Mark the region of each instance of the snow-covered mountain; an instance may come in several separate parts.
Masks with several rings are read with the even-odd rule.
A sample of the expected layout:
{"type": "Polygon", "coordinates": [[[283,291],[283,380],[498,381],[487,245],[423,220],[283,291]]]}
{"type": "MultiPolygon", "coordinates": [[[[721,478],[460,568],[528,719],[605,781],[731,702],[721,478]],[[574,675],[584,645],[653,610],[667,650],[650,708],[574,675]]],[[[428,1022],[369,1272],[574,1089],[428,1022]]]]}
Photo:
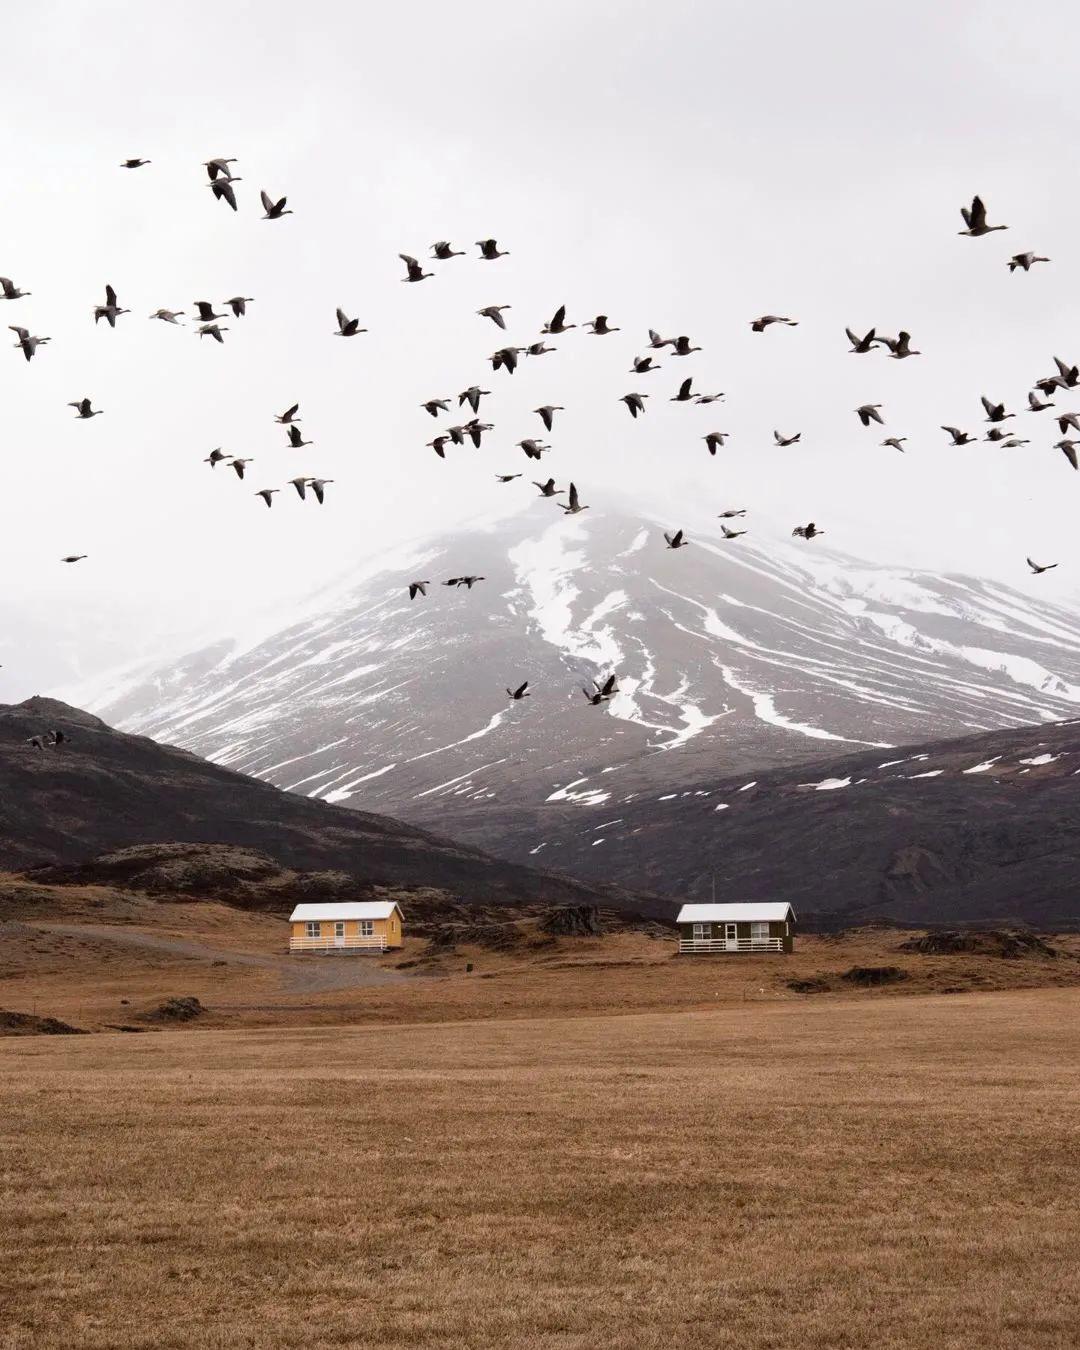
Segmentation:
{"type": "Polygon", "coordinates": [[[753,535],[730,542],[692,532],[688,549],[667,550],[659,523],[632,513],[565,517],[540,500],[531,510],[496,525],[443,537],[314,598],[297,621],[251,638],[222,641],[150,672],[62,693],[126,730],[144,732],[297,792],[422,823],[520,858],[553,841],[548,829],[564,816],[550,804],[613,805],[628,795],[870,747],[883,747],[1068,717],[1080,703],[1080,617],[997,584],[956,575],[938,576],[868,564],[825,549],[825,541],[755,544],[753,535]],[[590,707],[580,686],[617,671],[621,692],[607,706],[590,707]],[[471,572],[485,575],[472,590],[445,588],[442,579],[471,572]],[[503,691],[527,678],[531,696],[514,704],[503,691]],[[429,596],[408,600],[407,582],[430,578],[429,596]]]}

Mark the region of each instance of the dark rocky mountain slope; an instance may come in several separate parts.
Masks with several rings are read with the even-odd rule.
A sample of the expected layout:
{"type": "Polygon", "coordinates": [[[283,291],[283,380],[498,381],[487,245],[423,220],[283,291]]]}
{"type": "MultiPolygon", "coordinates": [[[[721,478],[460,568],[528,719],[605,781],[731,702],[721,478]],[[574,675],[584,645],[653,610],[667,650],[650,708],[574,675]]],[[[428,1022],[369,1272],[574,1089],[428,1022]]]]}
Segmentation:
{"type": "Polygon", "coordinates": [[[602,803],[582,792],[545,805],[543,817],[523,821],[505,844],[510,855],[540,834],[539,856],[576,875],[625,881],[682,899],[725,899],[787,899],[804,919],[816,914],[851,923],[886,917],[907,924],[1018,922],[1051,928],[1080,928],[1080,722],[1070,721],[986,733],[887,751],[875,750],[749,775],[712,775],[667,791],[620,791],[618,774],[607,779],[602,803]]]}
{"type": "Polygon", "coordinates": [[[283,866],[307,872],[345,871],[363,884],[437,888],[466,903],[594,904],[664,914],[671,908],[614,887],[581,882],[502,860],[387,817],[347,809],[286,792],[201,759],[185,751],[113,730],[97,718],[52,699],[34,698],[16,706],[0,706],[0,866],[19,871],[48,864],[77,863],[132,845],[170,841],[228,845],[264,851],[283,866]],[[64,743],[39,750],[27,740],[57,729],[63,731],[64,743]]]}

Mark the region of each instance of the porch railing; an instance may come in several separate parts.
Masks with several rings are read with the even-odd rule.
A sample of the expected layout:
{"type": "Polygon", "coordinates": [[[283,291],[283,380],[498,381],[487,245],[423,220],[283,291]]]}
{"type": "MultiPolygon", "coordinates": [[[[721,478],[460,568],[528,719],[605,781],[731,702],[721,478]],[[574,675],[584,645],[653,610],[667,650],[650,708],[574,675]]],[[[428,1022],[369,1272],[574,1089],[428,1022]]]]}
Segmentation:
{"type": "Polygon", "coordinates": [[[723,938],[715,939],[691,938],[679,937],[679,953],[686,953],[767,952],[783,952],[783,938],[771,937],[764,939],[743,938],[728,940],[723,938]]]}
{"type": "Polygon", "coordinates": [[[345,950],[355,950],[386,951],[387,944],[384,936],[359,937],[354,935],[340,937],[332,936],[314,937],[290,937],[289,952],[321,952],[345,950]]]}

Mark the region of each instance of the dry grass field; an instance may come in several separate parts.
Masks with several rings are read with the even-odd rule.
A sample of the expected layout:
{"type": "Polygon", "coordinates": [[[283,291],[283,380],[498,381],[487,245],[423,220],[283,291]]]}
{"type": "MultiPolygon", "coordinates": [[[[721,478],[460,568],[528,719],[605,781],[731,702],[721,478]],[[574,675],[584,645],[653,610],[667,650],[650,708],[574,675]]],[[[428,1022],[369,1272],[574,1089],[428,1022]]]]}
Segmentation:
{"type": "Polygon", "coordinates": [[[1062,988],[922,997],[862,996],[728,1005],[708,1012],[412,1024],[15,1038],[0,1041],[0,1345],[5,1350],[231,1350],[235,1347],[467,1347],[479,1350],[667,1350],[671,1347],[952,1350],[1072,1350],[1080,1320],[1080,1152],[1080,990],[1062,988]]]}

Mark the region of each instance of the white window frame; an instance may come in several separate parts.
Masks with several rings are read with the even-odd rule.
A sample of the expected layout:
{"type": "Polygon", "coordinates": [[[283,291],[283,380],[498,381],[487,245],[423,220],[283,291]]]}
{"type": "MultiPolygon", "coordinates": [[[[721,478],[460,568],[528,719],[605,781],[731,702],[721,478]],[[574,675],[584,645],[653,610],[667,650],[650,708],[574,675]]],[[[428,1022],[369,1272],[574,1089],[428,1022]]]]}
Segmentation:
{"type": "Polygon", "coordinates": [[[345,925],[344,921],[334,921],[334,936],[337,938],[343,938],[345,935],[345,925]]]}
{"type": "Polygon", "coordinates": [[[766,941],[771,937],[769,921],[751,921],[750,928],[750,937],[752,942],[756,943],[766,941]]]}
{"type": "Polygon", "coordinates": [[[370,919],[360,919],[358,922],[358,933],[360,937],[370,937],[374,936],[374,921],[370,919]]]}
{"type": "Polygon", "coordinates": [[[694,941],[699,941],[708,940],[711,936],[711,924],[696,922],[693,926],[693,937],[694,941]]]}

